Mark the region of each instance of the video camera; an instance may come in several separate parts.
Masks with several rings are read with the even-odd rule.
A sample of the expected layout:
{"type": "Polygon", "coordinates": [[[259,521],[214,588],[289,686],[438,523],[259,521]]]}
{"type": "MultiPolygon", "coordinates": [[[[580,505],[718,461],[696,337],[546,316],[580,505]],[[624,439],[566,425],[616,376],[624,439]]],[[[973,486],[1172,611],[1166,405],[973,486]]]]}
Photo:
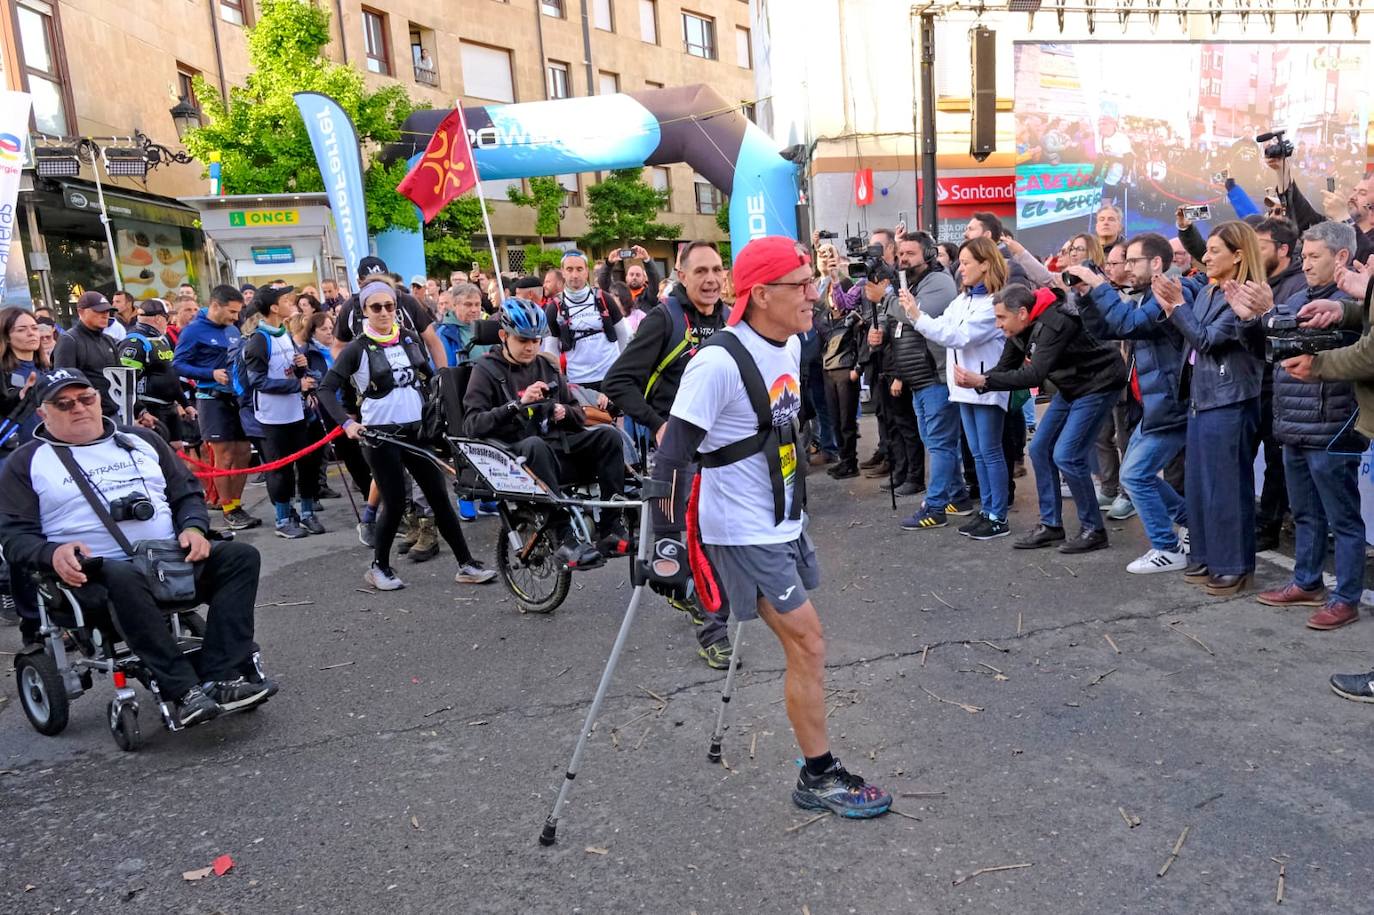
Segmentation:
{"type": "MultiPolygon", "coordinates": [[[[1061,273],[1061,279],[1065,286],[1071,287],[1083,282],[1068,270],[1061,273]]],[[[1106,276],[1103,271],[1092,259],[1087,259],[1078,266],[1087,268],[1094,273],[1100,276],[1106,276]]]]}
{"type": "Polygon", "coordinates": [[[1269,143],[1263,149],[1263,154],[1266,159],[1284,159],[1293,155],[1295,150],[1294,143],[1284,138],[1286,130],[1273,130],[1261,134],[1255,137],[1256,142],[1262,144],[1269,143]]]}
{"type": "Polygon", "coordinates": [[[885,280],[890,281],[895,280],[895,270],[884,261],[884,245],[878,244],[863,245],[862,239],[854,237],[846,239],[846,254],[850,259],[848,274],[852,281],[866,281],[870,279],[880,282],[885,280]]]}
{"type": "Polygon", "coordinates": [[[1262,319],[1266,337],[1265,341],[1266,361],[1275,362],[1301,355],[1310,355],[1347,346],[1354,335],[1337,329],[1321,329],[1309,328],[1299,322],[1296,316],[1271,312],[1262,319]]]}

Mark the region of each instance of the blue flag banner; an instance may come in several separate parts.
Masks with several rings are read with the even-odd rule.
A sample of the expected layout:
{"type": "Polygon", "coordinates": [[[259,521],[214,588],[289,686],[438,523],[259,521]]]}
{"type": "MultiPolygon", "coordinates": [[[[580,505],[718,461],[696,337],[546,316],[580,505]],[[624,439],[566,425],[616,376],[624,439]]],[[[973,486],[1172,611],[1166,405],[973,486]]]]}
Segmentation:
{"type": "Polygon", "coordinates": [[[332,98],[319,93],[301,92],[293,96],[306,126],[329,199],[341,253],[346,263],[351,289],[358,292],[356,274],[359,260],[368,254],[368,244],[361,153],[355,129],[349,117],[332,98]]]}

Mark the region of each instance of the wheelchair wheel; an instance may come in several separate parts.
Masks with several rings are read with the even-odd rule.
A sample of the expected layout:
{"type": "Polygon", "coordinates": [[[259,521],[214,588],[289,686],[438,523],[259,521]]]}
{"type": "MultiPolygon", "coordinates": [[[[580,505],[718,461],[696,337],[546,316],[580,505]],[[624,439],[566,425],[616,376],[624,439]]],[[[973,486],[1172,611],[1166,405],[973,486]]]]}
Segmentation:
{"type": "Polygon", "coordinates": [[[503,522],[496,547],[497,567],[506,586],[515,597],[523,612],[550,613],[564,601],[570,589],[572,573],[554,558],[557,547],[552,532],[546,527],[536,530],[531,522],[525,519],[517,519],[515,533],[523,543],[528,543],[531,536],[538,537],[525,562],[521,561],[511,541],[511,529],[503,522]]]}
{"type": "Polygon", "coordinates": [[[130,703],[112,699],[108,709],[108,722],[111,733],[118,747],[125,752],[136,752],[142,745],[142,738],[135,706],[130,703]]]}
{"type": "Polygon", "coordinates": [[[69,701],[62,677],[53,658],[45,652],[35,652],[17,657],[14,664],[21,702],[25,713],[34,729],[45,736],[53,736],[62,732],[68,724],[69,712],[69,701]]]}

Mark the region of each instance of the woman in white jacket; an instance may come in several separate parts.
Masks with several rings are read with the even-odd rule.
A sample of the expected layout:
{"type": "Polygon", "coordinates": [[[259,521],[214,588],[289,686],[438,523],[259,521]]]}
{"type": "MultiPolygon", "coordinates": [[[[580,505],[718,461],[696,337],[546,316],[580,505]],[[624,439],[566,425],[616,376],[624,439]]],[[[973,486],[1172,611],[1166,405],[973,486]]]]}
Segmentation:
{"type": "Polygon", "coordinates": [[[982,504],[982,512],[959,531],[979,541],[1008,536],[1008,470],[1002,448],[1002,433],[1008,401],[1007,392],[983,393],[954,384],[955,365],[982,373],[999,362],[1006,340],[996,325],[992,296],[1006,284],[1008,267],[992,239],[984,237],[967,240],[959,251],[959,267],[963,289],[939,318],[920,313],[919,305],[910,313],[916,328],[926,339],[949,349],[946,370],[950,401],[958,402],[964,434],[974,457],[982,504]]]}

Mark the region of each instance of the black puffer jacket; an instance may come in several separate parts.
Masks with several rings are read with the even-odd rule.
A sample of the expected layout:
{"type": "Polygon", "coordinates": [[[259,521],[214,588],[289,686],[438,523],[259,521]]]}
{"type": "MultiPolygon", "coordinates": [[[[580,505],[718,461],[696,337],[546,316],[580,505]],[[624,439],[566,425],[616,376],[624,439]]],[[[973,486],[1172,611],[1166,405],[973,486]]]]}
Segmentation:
{"type": "Polygon", "coordinates": [[[1084,329],[1082,318],[1073,307],[1067,304],[1062,293],[1056,293],[1056,301],[1032,319],[1030,326],[1014,337],[1008,339],[998,365],[986,374],[985,391],[1014,391],[1038,386],[1048,379],[1069,402],[1085,395],[1118,391],[1127,383],[1127,370],[1117,348],[1098,341],[1084,329]]]}
{"type": "MultiPolygon", "coordinates": [[[[1346,428],[1357,409],[1353,385],[1347,382],[1301,382],[1291,376],[1279,362],[1273,366],[1273,430],[1276,439],[1283,444],[1301,448],[1325,450],[1336,443],[1340,451],[1364,451],[1364,440],[1335,442],[1346,428]]],[[[1350,300],[1332,284],[1322,287],[1305,289],[1275,308],[1281,313],[1293,315],[1310,300],[1329,299],[1344,302],[1350,300]]],[[[1352,429],[1347,435],[1357,435],[1352,429]]]]}
{"type": "Polygon", "coordinates": [[[59,337],[52,355],[54,368],[77,368],[85,374],[93,387],[100,395],[102,413],[106,416],[116,416],[119,410],[110,393],[110,383],[104,374],[104,368],[119,366],[115,341],[101,331],[93,330],[78,322],[59,337]]]}
{"type": "Polygon", "coordinates": [[[894,379],[901,380],[907,394],[911,394],[944,380],[943,374],[938,371],[926,339],[904,318],[894,314],[889,314],[883,339],[883,378],[889,382],[894,379]]]}

